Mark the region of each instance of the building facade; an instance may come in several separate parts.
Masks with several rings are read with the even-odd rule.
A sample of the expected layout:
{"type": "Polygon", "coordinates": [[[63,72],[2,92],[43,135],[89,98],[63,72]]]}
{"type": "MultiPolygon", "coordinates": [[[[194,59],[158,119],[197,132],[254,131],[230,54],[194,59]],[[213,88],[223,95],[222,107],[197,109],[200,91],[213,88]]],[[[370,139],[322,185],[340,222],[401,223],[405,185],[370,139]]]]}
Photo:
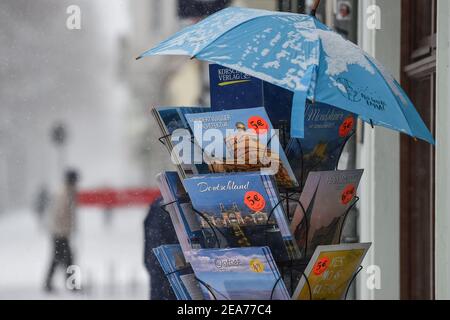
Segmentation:
{"type": "Polygon", "coordinates": [[[202,81],[200,63],[194,61],[187,63],[190,59],[183,57],[156,57],[137,61],[133,59],[152,46],[157,44],[193,21],[178,18],[178,0],[136,0],[129,3],[131,27],[128,35],[123,41],[122,49],[125,63],[123,67],[125,79],[132,92],[134,99],[129,116],[129,141],[133,141],[134,158],[141,169],[141,182],[145,185],[156,185],[155,175],[164,170],[174,170],[173,165],[167,160],[169,156],[166,149],[158,140],[160,131],[155,120],[151,114],[151,108],[159,106],[191,106],[198,105],[202,92],[202,81]]]}
{"type": "Polygon", "coordinates": [[[448,102],[449,28],[448,24],[449,8],[447,1],[431,1],[409,0],[379,1],[364,1],[360,11],[360,45],[388,67],[408,93],[425,122],[435,135],[437,143],[435,147],[382,129],[372,130],[366,128],[359,152],[361,166],[369,169],[363,192],[372,196],[363,203],[361,214],[361,235],[364,240],[373,240],[374,246],[368,263],[379,264],[383,279],[381,290],[367,290],[365,284],[361,284],[361,295],[366,298],[437,299],[449,299],[448,280],[449,272],[444,263],[448,263],[448,220],[446,212],[448,205],[448,102]],[[378,25],[371,29],[372,22],[378,25]]]}
{"type": "MultiPolygon", "coordinates": [[[[359,123],[356,145],[356,166],[366,170],[360,189],[361,199],[357,221],[359,242],[372,242],[373,246],[365,261],[365,270],[358,279],[357,297],[361,299],[450,299],[450,273],[448,266],[450,261],[449,242],[450,219],[447,213],[450,208],[449,147],[449,89],[449,29],[450,6],[447,0],[371,0],[349,1],[330,0],[321,2],[319,18],[340,33],[355,42],[384,65],[395,77],[407,91],[427,125],[435,135],[437,144],[432,146],[388,130],[381,128],[372,129],[370,125],[359,123]],[[347,5],[353,12],[354,21],[343,19],[339,16],[347,5]]],[[[271,8],[295,12],[307,12],[312,1],[278,0],[259,6],[253,1],[238,1],[245,6],[271,8]]]]}

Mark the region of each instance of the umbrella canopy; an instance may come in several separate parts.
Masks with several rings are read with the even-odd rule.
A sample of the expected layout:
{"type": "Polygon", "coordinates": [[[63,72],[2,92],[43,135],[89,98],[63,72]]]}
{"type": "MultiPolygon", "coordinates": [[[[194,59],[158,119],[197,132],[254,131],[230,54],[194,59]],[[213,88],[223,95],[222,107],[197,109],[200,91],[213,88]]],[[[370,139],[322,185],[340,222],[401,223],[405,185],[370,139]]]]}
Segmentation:
{"type": "Polygon", "coordinates": [[[394,78],[386,71],[382,65],[357,46],[336,33],[312,16],[253,9],[231,7],[220,11],[196,24],[184,29],[139,57],[155,55],[187,55],[193,58],[219,64],[251,75],[294,92],[291,125],[292,137],[304,138],[304,113],[307,99],[331,105],[358,114],[361,119],[374,125],[378,125],[399,131],[434,144],[434,139],[408,97],[394,78]]]}

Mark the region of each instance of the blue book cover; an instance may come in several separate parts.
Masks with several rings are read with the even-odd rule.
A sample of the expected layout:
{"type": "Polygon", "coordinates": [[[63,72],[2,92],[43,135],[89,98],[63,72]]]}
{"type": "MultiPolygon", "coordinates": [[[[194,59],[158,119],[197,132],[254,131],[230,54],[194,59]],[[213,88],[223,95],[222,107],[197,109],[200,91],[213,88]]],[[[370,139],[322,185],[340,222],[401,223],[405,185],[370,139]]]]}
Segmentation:
{"type": "Polygon", "coordinates": [[[153,251],[159,262],[178,300],[203,300],[203,296],[199,284],[191,267],[185,260],[181,247],[178,245],[165,245],[154,249],[153,251]]]}
{"type": "Polygon", "coordinates": [[[169,187],[177,206],[179,207],[183,222],[188,234],[190,238],[195,240],[200,241],[202,236],[200,226],[195,218],[195,214],[192,209],[192,205],[190,204],[190,200],[178,175],[174,172],[166,172],[165,174],[169,187]]]}
{"type": "Polygon", "coordinates": [[[175,130],[180,129],[189,129],[189,127],[185,117],[186,114],[198,113],[202,113],[210,111],[210,108],[198,107],[157,107],[155,109],[167,130],[167,134],[172,134],[175,130]]]}
{"type": "Polygon", "coordinates": [[[263,81],[238,71],[212,63],[209,67],[210,81],[210,90],[211,104],[213,111],[217,111],[244,108],[259,107],[263,105],[263,81]]]}
{"type": "Polygon", "coordinates": [[[258,173],[224,174],[214,174],[199,176],[184,180],[185,187],[191,199],[193,207],[202,215],[200,222],[206,238],[215,238],[215,247],[245,247],[268,246],[277,261],[289,261],[299,259],[300,253],[289,228],[289,224],[286,218],[283,207],[280,203],[280,198],[277,192],[273,177],[262,175],[258,173]]]}
{"type": "Polygon", "coordinates": [[[266,174],[274,174],[278,186],[282,188],[290,188],[299,186],[297,180],[281,145],[277,133],[274,129],[264,108],[241,109],[203,113],[187,114],[186,118],[198,144],[209,158],[210,170],[215,173],[234,172],[247,172],[262,171],[266,174]],[[211,145],[204,141],[207,134],[214,130],[220,132],[220,137],[215,137],[211,145]],[[218,142],[217,138],[223,140],[218,142]],[[213,148],[210,146],[218,146],[213,148]]]}
{"type": "Polygon", "coordinates": [[[299,183],[304,184],[310,171],[324,171],[333,170],[337,167],[341,153],[349,137],[355,131],[357,115],[325,104],[307,102],[305,117],[305,139],[291,139],[290,132],[293,92],[261,80],[218,65],[210,65],[211,111],[220,111],[244,108],[264,107],[274,127],[280,131],[280,141],[285,150],[289,162],[299,183]],[[232,81],[233,76],[244,81],[232,81]]]}
{"type": "Polygon", "coordinates": [[[164,207],[171,217],[172,222],[176,231],[178,240],[184,251],[188,251],[194,249],[199,249],[205,246],[202,230],[195,213],[192,208],[190,200],[178,175],[176,172],[165,172],[158,175],[157,179],[161,193],[166,204],[164,207]]]}
{"type": "Polygon", "coordinates": [[[325,104],[316,103],[312,104],[308,102],[305,114],[305,135],[304,139],[290,139],[286,151],[287,156],[295,173],[298,180],[304,185],[310,172],[319,171],[329,171],[337,168],[341,154],[346,143],[356,130],[357,115],[325,104]]]}
{"type": "Polygon", "coordinates": [[[264,81],[264,106],[275,128],[280,130],[285,129],[289,135],[289,131],[291,120],[291,116],[293,96],[293,92],[291,91],[275,85],[264,81]]]}
{"type": "Polygon", "coordinates": [[[199,222],[200,220],[198,216],[194,211],[188,194],[184,188],[184,186],[176,172],[166,172],[165,174],[170,191],[173,197],[171,198],[176,202],[172,205],[177,207],[177,210],[180,214],[183,225],[190,240],[191,247],[196,249],[213,246],[216,242],[208,244],[204,242],[212,240],[204,238],[201,226],[199,222]]]}
{"type": "MultiPolygon", "coordinates": [[[[209,111],[209,108],[197,107],[158,107],[153,109],[153,114],[158,123],[162,133],[162,140],[168,148],[169,152],[172,152],[177,143],[172,136],[176,130],[180,130],[184,129],[185,133],[180,138],[190,139],[191,137],[190,129],[186,119],[186,114],[195,113],[201,113],[209,111]]],[[[177,163],[179,173],[182,178],[196,174],[204,174],[209,173],[208,166],[203,163],[195,163],[195,153],[201,153],[194,142],[192,140],[191,147],[191,154],[187,162],[179,158],[175,159],[177,163]]],[[[178,155],[175,151],[173,154],[178,155]]]]}
{"type": "Polygon", "coordinates": [[[275,129],[285,125],[286,119],[290,119],[290,115],[293,95],[291,91],[285,89],[238,71],[222,66],[215,64],[209,65],[210,79],[211,111],[218,111],[258,107],[264,106],[275,129]]]}
{"type": "Polygon", "coordinates": [[[210,300],[290,300],[290,296],[287,290],[270,252],[270,249],[266,247],[256,247],[252,248],[216,249],[203,249],[192,252],[191,265],[199,281],[205,299],[210,300]]]}

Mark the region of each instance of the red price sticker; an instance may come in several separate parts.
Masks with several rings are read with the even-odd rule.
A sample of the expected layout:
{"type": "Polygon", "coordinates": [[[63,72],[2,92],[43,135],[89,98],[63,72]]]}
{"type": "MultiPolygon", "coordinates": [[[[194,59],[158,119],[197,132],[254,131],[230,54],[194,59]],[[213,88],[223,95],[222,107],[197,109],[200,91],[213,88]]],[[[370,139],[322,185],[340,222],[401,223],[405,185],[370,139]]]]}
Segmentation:
{"type": "Polygon", "coordinates": [[[248,119],[248,128],[251,129],[256,130],[254,131],[258,134],[266,133],[269,129],[269,126],[266,120],[261,117],[257,116],[254,116],[248,119]]]}
{"type": "Polygon", "coordinates": [[[314,265],[313,271],[316,276],[320,276],[321,275],[328,269],[330,262],[330,260],[326,257],[325,257],[321,259],[314,265]]]}
{"type": "Polygon", "coordinates": [[[259,193],[255,191],[250,191],[245,194],[244,198],[244,202],[247,206],[247,207],[256,212],[262,211],[265,207],[266,206],[266,202],[263,196],[259,193]]]}
{"type": "Polygon", "coordinates": [[[346,137],[353,131],[355,124],[355,120],[353,116],[348,116],[341,125],[339,129],[339,136],[342,138],[346,137]]]}
{"type": "Polygon", "coordinates": [[[343,205],[346,205],[352,201],[356,193],[356,189],[354,185],[353,184],[349,184],[351,185],[346,186],[342,193],[341,197],[341,201],[343,205]]]}

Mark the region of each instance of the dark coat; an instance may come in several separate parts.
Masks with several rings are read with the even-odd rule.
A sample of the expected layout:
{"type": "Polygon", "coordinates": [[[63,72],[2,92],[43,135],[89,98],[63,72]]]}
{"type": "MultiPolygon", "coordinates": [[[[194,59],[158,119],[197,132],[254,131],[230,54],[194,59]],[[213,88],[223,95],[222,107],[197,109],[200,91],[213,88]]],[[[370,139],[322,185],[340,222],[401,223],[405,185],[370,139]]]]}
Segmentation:
{"type": "Polygon", "coordinates": [[[160,197],[152,205],[144,222],[144,260],[145,266],[150,276],[150,300],[174,300],[175,297],[168,281],[157,259],[152,250],[162,245],[173,244],[178,244],[176,233],[169,215],[161,208],[162,200],[160,197]]]}

